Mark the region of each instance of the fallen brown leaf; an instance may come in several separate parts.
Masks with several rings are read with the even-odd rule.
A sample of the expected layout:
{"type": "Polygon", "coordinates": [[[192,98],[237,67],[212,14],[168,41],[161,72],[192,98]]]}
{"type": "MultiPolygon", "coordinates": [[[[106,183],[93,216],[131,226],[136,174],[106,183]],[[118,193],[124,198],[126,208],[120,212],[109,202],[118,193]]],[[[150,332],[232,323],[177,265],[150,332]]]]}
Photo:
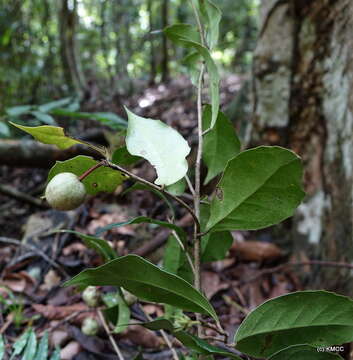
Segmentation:
{"type": "Polygon", "coordinates": [[[45,275],[44,280],[44,284],[42,284],[40,288],[43,290],[50,290],[61,283],[61,279],[57,274],[55,270],[49,270],[47,274],[45,275]]]}
{"type": "Polygon", "coordinates": [[[60,359],[63,360],[70,360],[72,359],[80,352],[81,348],[80,344],[79,343],[75,341],[70,341],[60,352],[60,359]]]}
{"type": "Polygon", "coordinates": [[[278,258],[283,255],[281,249],[276,245],[271,243],[256,241],[245,241],[243,242],[234,242],[233,246],[231,247],[230,252],[233,257],[237,257],[244,261],[253,261],[257,262],[273,260],[278,258]]]}
{"type": "Polygon", "coordinates": [[[88,308],[86,304],[82,303],[72,305],[66,306],[43,305],[41,304],[32,304],[32,306],[34,310],[50,320],[61,320],[71,315],[75,312],[88,310],[88,308]]]}
{"type": "Polygon", "coordinates": [[[227,289],[229,286],[229,284],[222,282],[218,274],[213,272],[208,271],[204,271],[203,273],[202,271],[201,278],[202,288],[208,299],[210,299],[217,293],[221,290],[227,289]]]}
{"type": "Polygon", "coordinates": [[[163,340],[156,335],[156,334],[149,330],[141,326],[129,326],[125,332],[123,333],[122,338],[130,340],[133,344],[147,348],[158,348],[162,346],[163,342],[163,340]]]}

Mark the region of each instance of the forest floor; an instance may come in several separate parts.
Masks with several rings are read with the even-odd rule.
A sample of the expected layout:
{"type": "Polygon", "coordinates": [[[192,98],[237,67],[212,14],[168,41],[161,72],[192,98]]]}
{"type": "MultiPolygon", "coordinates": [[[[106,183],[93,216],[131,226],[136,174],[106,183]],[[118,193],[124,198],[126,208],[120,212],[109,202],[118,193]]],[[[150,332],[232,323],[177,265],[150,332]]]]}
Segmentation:
{"type": "MultiPolygon", "coordinates": [[[[61,359],[115,359],[116,355],[105,332],[102,327],[96,336],[86,336],[81,331],[82,321],[89,316],[99,319],[97,309],[89,308],[83,301],[80,292],[73,288],[61,287],[63,282],[85,268],[102,264],[102,259],[76,236],[68,233],[52,232],[56,230],[69,229],[93,235],[98,228],[113,222],[120,222],[139,215],[147,215],[164,221],[167,210],[165,203],[148,191],[136,191],[124,194],[124,190],[132,184],[128,182],[112,195],[102,195],[91,198],[77,210],[69,212],[60,212],[33,204],[18,198],[0,193],[0,333],[6,340],[6,348],[9,353],[13,344],[28,327],[33,327],[38,337],[47,329],[52,347],[58,346],[61,350],[61,359]]],[[[233,232],[234,242],[226,259],[204,265],[202,269],[202,282],[204,292],[216,309],[222,324],[232,339],[237,327],[245,316],[255,307],[268,299],[303,287],[293,267],[283,268],[278,272],[276,266],[288,260],[285,252],[260,233],[233,232]]],[[[175,127],[192,143],[195,136],[195,100],[190,91],[190,86],[183,77],[167,85],[161,85],[146,89],[143,93],[123,102],[141,115],[162,120],[175,127]]],[[[144,255],[157,264],[161,259],[166,236],[165,231],[147,224],[120,227],[105,233],[105,237],[121,255],[133,252],[144,255]]],[[[123,333],[114,336],[126,359],[130,359],[141,349],[146,359],[170,359],[170,352],[162,337],[141,327],[130,326],[123,333]]],[[[48,170],[0,166],[0,184],[10,186],[25,194],[38,198],[42,193],[48,170]]],[[[163,315],[163,306],[141,302],[141,306],[136,304],[132,306],[132,317],[141,320],[146,314],[152,318],[163,315]]],[[[224,106],[231,102],[241,85],[241,79],[235,76],[223,80],[221,101],[224,106]]],[[[152,167],[144,163],[133,169],[138,175],[153,179],[155,175],[152,167]]],[[[176,216],[186,229],[191,229],[191,219],[179,209],[176,216]]],[[[102,103],[86,105],[92,110],[101,111],[102,103]]],[[[217,333],[208,328],[205,335],[217,338],[217,333]]],[[[89,126],[101,128],[99,124],[90,121],[89,126]]],[[[114,110],[114,104],[103,104],[107,108],[114,110]]],[[[110,288],[103,288],[104,293],[110,288]]]]}

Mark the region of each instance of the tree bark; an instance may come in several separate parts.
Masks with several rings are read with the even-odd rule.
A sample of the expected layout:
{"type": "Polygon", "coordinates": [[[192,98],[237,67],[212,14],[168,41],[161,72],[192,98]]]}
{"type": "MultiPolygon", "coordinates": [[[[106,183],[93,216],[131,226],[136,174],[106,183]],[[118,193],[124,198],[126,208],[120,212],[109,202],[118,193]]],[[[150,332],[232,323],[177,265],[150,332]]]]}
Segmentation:
{"type": "MultiPolygon", "coordinates": [[[[85,155],[97,158],[102,157],[95,151],[87,147],[79,145],[71,147],[65,150],[59,150],[56,146],[43,144],[33,140],[3,140],[0,141],[0,166],[5,165],[16,167],[25,167],[48,168],[54,165],[56,161],[63,161],[79,155],[85,155]]],[[[105,144],[103,139],[104,135],[97,132],[92,132],[92,136],[84,138],[88,141],[93,139],[97,143],[104,143],[105,144]]]]}
{"type": "Polygon", "coordinates": [[[86,82],[82,71],[81,64],[78,52],[76,37],[77,13],[76,14],[77,6],[77,0],[72,0],[73,7],[71,8],[68,0],[63,0],[60,16],[60,50],[64,75],[69,86],[74,88],[77,93],[81,96],[85,92],[86,86],[86,82]]]}
{"type": "MultiPolygon", "coordinates": [[[[353,79],[353,36],[353,2],[349,0],[270,0],[262,2],[261,14],[262,24],[257,47],[254,54],[253,77],[254,99],[254,118],[252,124],[253,144],[265,143],[273,145],[278,144],[292,149],[302,156],[305,167],[304,183],[308,195],[305,202],[299,207],[298,212],[292,223],[290,235],[294,250],[303,257],[307,255],[325,260],[353,262],[353,79]]],[[[353,293],[351,272],[340,269],[325,269],[311,278],[311,286],[338,290],[349,294],[353,293]]]]}
{"type": "MultiPolygon", "coordinates": [[[[162,82],[167,82],[169,79],[169,59],[168,44],[168,40],[165,34],[163,34],[162,41],[162,49],[161,70],[162,74],[161,78],[162,82]]],[[[169,1],[167,0],[163,0],[161,12],[162,22],[162,27],[163,29],[167,27],[168,26],[169,8],[169,1]]]]}
{"type": "Polygon", "coordinates": [[[149,24],[149,32],[150,32],[149,36],[150,56],[149,60],[150,64],[149,85],[152,86],[155,84],[155,80],[157,72],[156,59],[155,55],[154,40],[154,36],[151,34],[153,30],[153,13],[152,0],[147,0],[147,8],[149,24]]]}

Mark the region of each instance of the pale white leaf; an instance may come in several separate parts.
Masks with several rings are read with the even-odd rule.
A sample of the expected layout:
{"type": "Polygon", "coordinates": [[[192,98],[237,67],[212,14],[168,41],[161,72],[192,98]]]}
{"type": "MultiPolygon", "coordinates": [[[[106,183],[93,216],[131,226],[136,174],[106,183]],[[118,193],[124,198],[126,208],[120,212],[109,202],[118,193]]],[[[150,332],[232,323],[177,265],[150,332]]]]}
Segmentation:
{"type": "Polygon", "coordinates": [[[141,117],[134,114],[126,109],[128,117],[128,125],[126,141],[127,150],[130,154],[142,157],[149,161],[155,168],[158,176],[154,183],[161,185],[170,185],[175,183],[186,175],[188,168],[186,157],[190,153],[190,148],[186,140],[174,129],[160,121],[141,117]]]}

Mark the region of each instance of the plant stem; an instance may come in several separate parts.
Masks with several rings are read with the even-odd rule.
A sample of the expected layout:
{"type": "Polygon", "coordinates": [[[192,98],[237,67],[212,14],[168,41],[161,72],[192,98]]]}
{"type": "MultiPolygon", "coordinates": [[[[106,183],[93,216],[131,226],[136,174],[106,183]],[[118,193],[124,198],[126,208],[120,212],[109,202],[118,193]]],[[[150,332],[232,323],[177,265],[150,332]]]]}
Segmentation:
{"type": "MultiPolygon", "coordinates": [[[[196,162],[195,167],[195,180],[194,203],[194,207],[195,213],[198,219],[200,219],[200,201],[201,179],[201,171],[202,149],[203,145],[202,128],[202,86],[204,71],[204,63],[201,66],[197,90],[197,107],[198,129],[198,145],[196,162]]],[[[195,286],[197,290],[201,290],[200,271],[200,251],[201,247],[200,245],[201,239],[195,226],[194,239],[194,263],[196,276],[195,277],[195,286]]]]}
{"type": "Polygon", "coordinates": [[[197,9],[193,0],[190,0],[190,1],[194,14],[197,24],[200,33],[201,43],[204,47],[205,45],[205,36],[203,28],[199,14],[197,9]]]}
{"type": "Polygon", "coordinates": [[[84,179],[90,174],[98,168],[104,165],[105,161],[105,160],[102,161],[93,166],[85,172],[79,177],[79,180],[82,181],[84,179]]]}
{"type": "MultiPolygon", "coordinates": [[[[200,220],[200,201],[201,179],[201,170],[202,152],[203,144],[202,121],[202,89],[205,66],[202,62],[197,87],[197,103],[198,135],[198,142],[197,155],[195,167],[195,190],[193,195],[194,199],[194,209],[199,222],[200,220]]],[[[201,263],[200,259],[201,245],[201,239],[200,232],[195,225],[194,232],[194,258],[195,276],[194,285],[197,290],[201,291],[201,263]]],[[[202,46],[206,46],[205,36],[204,31],[198,11],[193,0],[190,0],[199,31],[202,46]]],[[[202,329],[199,324],[197,327],[198,336],[202,336],[202,329]]],[[[199,322],[202,317],[198,314],[196,314],[196,318],[199,322]]]]}
{"type": "Polygon", "coordinates": [[[197,234],[201,233],[200,232],[200,224],[197,216],[191,207],[178,197],[170,193],[163,188],[140,177],[121,167],[106,160],[102,160],[102,165],[119,171],[124,174],[136,181],[161,192],[171,198],[177,202],[188,211],[191,215],[192,216],[197,228],[197,234]]]}
{"type": "Polygon", "coordinates": [[[195,194],[195,191],[192,184],[190,179],[188,175],[186,175],[185,178],[190,191],[192,196],[196,195],[195,194]]]}
{"type": "Polygon", "coordinates": [[[119,360],[125,360],[120,350],[111,333],[103,315],[101,311],[102,310],[98,310],[98,315],[103,326],[115,351],[117,355],[119,360]]]}
{"type": "Polygon", "coordinates": [[[187,250],[186,250],[184,245],[178,234],[177,234],[175,230],[172,230],[172,233],[175,238],[177,241],[180,247],[185,254],[186,257],[188,261],[194,276],[195,277],[196,275],[194,265],[190,256],[190,255],[187,250]]]}
{"type": "MultiPolygon", "coordinates": [[[[173,360],[179,360],[178,354],[177,353],[168,337],[167,333],[163,330],[159,330],[166,344],[171,351],[172,352],[173,360]]],[[[141,311],[142,311],[148,320],[149,321],[153,321],[153,319],[146,313],[142,307],[141,305],[140,307],[141,311]]]]}

